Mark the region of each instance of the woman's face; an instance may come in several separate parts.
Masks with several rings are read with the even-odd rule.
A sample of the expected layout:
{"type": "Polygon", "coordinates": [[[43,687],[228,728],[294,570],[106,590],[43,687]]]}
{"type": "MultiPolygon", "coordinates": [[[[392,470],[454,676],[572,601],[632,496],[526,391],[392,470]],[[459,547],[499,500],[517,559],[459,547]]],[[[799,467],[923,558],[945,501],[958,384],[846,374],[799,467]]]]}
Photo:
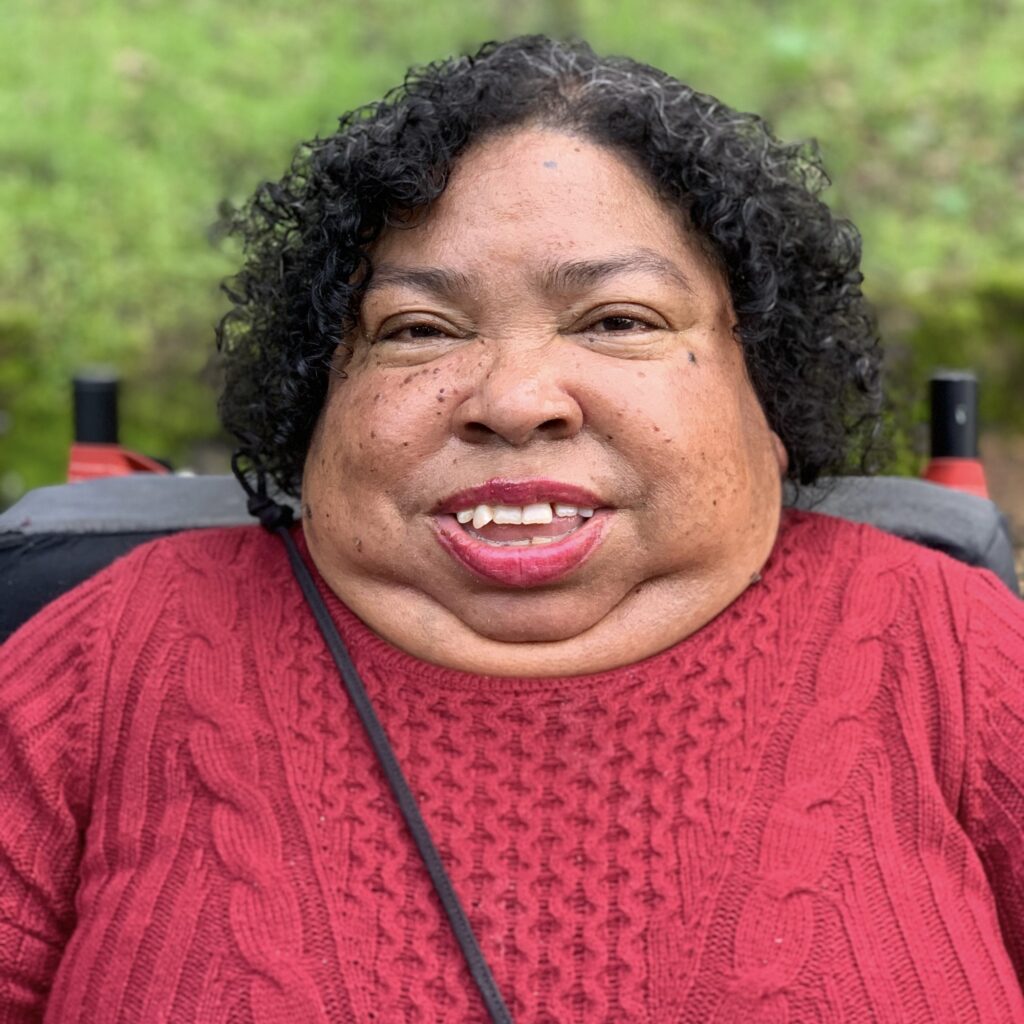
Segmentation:
{"type": "Polygon", "coordinates": [[[441,199],[412,226],[388,230],[371,251],[374,272],[356,329],[337,354],[335,374],[307,456],[303,486],[304,528],[313,559],[332,589],[372,628],[408,653],[451,667],[490,674],[542,676],[592,672],[640,660],[698,630],[749,586],[770,553],[778,527],[783,448],[769,428],[745,371],[727,285],[675,212],[617,155],[580,138],[541,129],[486,140],[461,158],[441,199]]]}

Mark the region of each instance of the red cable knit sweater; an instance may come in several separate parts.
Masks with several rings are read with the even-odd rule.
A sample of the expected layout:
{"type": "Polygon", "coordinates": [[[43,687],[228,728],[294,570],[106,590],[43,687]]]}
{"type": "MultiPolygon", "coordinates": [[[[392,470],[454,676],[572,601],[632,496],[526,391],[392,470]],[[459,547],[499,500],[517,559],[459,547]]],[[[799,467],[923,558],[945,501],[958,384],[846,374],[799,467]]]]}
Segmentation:
{"type": "MultiPolygon", "coordinates": [[[[698,634],[645,662],[595,676],[540,680],[478,678],[421,663],[377,639],[331,596],[328,600],[375,702],[517,1022],[728,1024],[1024,1021],[1019,974],[1024,968],[1024,607],[993,577],[874,531],[822,516],[789,514],[762,579],[698,634]]],[[[80,1022],[463,1022],[483,1019],[478,997],[276,539],[253,527],[186,534],[142,548],[47,608],[5,647],[0,700],[0,1020],[80,1022]]]]}

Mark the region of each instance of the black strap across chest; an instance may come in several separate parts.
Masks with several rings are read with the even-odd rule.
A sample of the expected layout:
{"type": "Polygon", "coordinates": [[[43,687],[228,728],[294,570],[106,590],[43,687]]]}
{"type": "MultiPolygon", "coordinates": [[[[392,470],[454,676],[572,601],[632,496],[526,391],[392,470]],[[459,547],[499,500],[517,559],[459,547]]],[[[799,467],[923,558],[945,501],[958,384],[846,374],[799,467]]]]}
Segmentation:
{"type": "Polygon", "coordinates": [[[247,494],[247,509],[269,531],[277,535],[284,544],[292,570],[339,672],[345,690],[355,709],[398,805],[406,825],[424,864],[490,1018],[494,1024],[513,1024],[512,1018],[474,934],[468,918],[456,894],[428,828],[362,681],[341,638],[312,576],[301,556],[289,529],[294,517],[292,509],[273,500],[268,494],[266,473],[248,450],[240,449],[233,454],[232,471],[247,494]],[[255,486],[250,482],[243,465],[246,461],[255,472],[255,486]]]}
{"type": "Polygon", "coordinates": [[[463,955],[492,1021],[496,1024],[512,1024],[512,1019],[474,934],[467,916],[455,892],[431,835],[365,688],[312,577],[299,552],[285,521],[270,527],[283,541],[294,574],[338,669],[345,689],[358,715],[429,875],[463,955]]]}

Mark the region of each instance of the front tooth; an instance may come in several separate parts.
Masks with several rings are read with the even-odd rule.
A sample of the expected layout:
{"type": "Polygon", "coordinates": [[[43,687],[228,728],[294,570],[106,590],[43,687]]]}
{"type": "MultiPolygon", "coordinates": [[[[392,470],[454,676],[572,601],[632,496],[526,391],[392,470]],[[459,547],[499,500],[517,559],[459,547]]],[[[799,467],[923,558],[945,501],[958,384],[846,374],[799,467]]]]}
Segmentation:
{"type": "Polygon", "coordinates": [[[489,523],[495,518],[491,506],[484,504],[480,504],[473,511],[472,522],[474,529],[480,529],[489,523]]]}
{"type": "Polygon", "coordinates": [[[578,515],[578,511],[577,506],[559,503],[556,503],[554,507],[554,514],[559,517],[574,517],[578,515]]]}
{"type": "Polygon", "coordinates": [[[587,518],[592,517],[595,511],[593,508],[580,508],[579,513],[582,517],[587,518]]]}
{"type": "Polygon", "coordinates": [[[468,523],[474,519],[474,509],[471,508],[462,510],[456,513],[456,517],[458,522],[463,525],[468,523]]]}
{"type": "Polygon", "coordinates": [[[550,503],[535,503],[526,505],[522,510],[522,524],[546,524],[552,522],[553,517],[550,503]]]}
{"type": "Polygon", "coordinates": [[[519,507],[500,505],[496,505],[493,510],[493,520],[495,524],[504,525],[520,525],[523,521],[523,509],[519,507]]]}

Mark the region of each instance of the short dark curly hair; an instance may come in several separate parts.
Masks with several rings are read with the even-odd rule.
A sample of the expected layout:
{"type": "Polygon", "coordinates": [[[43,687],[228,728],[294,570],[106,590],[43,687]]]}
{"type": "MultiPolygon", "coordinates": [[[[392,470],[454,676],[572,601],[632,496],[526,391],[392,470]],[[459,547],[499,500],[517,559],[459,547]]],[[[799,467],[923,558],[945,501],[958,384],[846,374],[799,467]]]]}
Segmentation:
{"type": "Polygon", "coordinates": [[[879,424],[881,355],[871,311],[860,290],[860,236],[851,223],[834,216],[817,196],[829,183],[814,143],[783,144],[760,117],[735,111],[658,70],[623,57],[600,57],[586,44],[532,36],[484,45],[477,53],[416,68],[384,99],[343,116],[335,133],[302,145],[282,180],[265,184],[230,219],[229,230],[244,241],[244,266],[224,287],[233,304],[217,328],[226,381],[220,405],[222,420],[287,493],[298,494],[305,454],[327,390],[329,364],[336,347],[352,327],[371,267],[367,250],[389,224],[429,205],[442,193],[458,156],[487,135],[525,125],[552,127],[588,138],[621,154],[650,179],[663,199],[681,209],[726,274],[748,371],[769,422],[788,450],[790,479],[803,483],[864,466],[879,424]]]}

